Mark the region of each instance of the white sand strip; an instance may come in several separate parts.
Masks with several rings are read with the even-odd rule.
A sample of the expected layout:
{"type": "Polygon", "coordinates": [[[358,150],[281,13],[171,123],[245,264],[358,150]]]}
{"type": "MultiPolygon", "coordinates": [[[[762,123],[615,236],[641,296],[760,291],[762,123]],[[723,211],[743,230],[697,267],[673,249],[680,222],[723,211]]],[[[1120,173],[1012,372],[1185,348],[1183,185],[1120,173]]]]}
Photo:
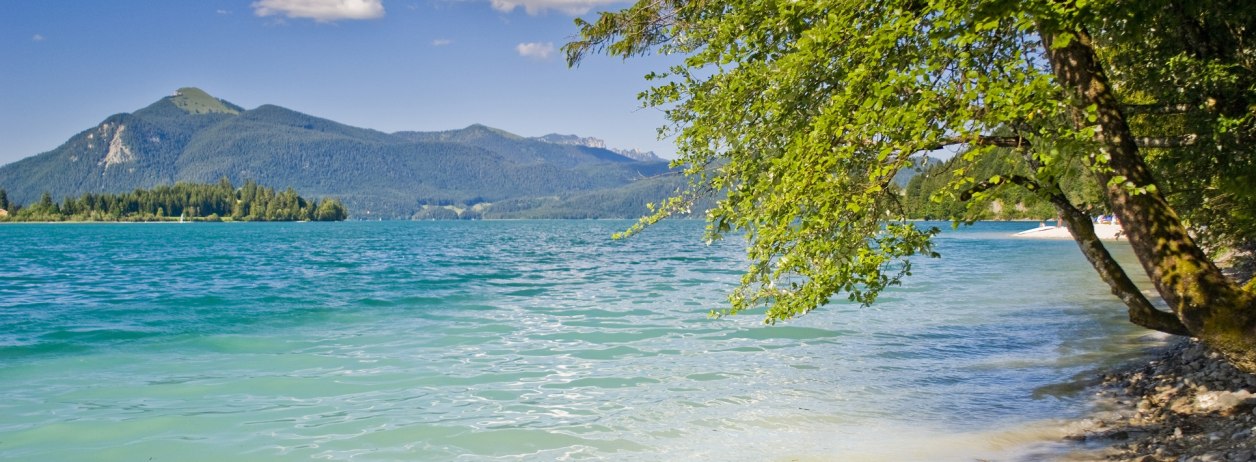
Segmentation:
{"type": "MultiPolygon", "coordinates": [[[[1069,231],[1063,227],[1049,226],[1043,226],[1014,234],[1015,237],[1040,239],[1072,239],[1073,237],[1069,231]]],[[[1112,224],[1094,224],[1096,235],[1103,240],[1119,240],[1124,239],[1121,226],[1112,224]]]]}

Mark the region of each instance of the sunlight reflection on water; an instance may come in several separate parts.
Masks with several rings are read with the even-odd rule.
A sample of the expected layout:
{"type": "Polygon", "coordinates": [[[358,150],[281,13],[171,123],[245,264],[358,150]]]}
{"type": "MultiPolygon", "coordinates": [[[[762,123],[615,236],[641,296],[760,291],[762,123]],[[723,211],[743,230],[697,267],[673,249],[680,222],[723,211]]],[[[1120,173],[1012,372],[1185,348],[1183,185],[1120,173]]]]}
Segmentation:
{"type": "Polygon", "coordinates": [[[766,327],[755,314],[715,320],[706,318],[740,276],[741,248],[736,239],[705,247],[699,222],[668,222],[630,241],[610,241],[609,234],[631,223],[599,221],[511,222],[0,226],[0,252],[19,256],[0,261],[0,407],[0,458],[24,460],[153,460],[398,459],[551,459],[898,460],[960,459],[1022,451],[1027,443],[1053,437],[1059,419],[1077,415],[1086,407],[1075,395],[1041,391],[1135,352],[1150,340],[1133,328],[1071,242],[1014,240],[1006,236],[1033,224],[993,223],[944,233],[937,242],[944,259],[918,260],[914,276],[869,309],[838,302],[795,321],[766,327]]]}

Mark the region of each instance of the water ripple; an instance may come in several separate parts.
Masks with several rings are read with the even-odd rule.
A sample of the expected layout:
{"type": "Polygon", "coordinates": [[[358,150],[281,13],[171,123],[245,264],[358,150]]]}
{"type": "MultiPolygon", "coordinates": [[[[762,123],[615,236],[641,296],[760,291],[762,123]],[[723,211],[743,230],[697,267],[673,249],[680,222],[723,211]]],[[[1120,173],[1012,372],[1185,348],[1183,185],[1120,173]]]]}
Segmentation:
{"type": "Polygon", "coordinates": [[[709,247],[700,243],[701,222],[668,222],[628,242],[608,239],[629,222],[524,222],[132,225],[29,225],[0,226],[0,322],[0,454],[4,460],[80,460],[471,459],[763,460],[781,457],[783,447],[809,454],[839,454],[883,428],[933,429],[935,435],[976,432],[1077,412],[1081,405],[1064,397],[1041,398],[1034,390],[1063,381],[1115,353],[1132,351],[1138,339],[1070,243],[1004,240],[1008,224],[944,234],[937,244],[947,258],[918,262],[914,277],[867,310],[839,302],[791,323],[765,327],[755,315],[713,320],[704,313],[720,306],[740,274],[742,249],[735,239],[709,247]]]}

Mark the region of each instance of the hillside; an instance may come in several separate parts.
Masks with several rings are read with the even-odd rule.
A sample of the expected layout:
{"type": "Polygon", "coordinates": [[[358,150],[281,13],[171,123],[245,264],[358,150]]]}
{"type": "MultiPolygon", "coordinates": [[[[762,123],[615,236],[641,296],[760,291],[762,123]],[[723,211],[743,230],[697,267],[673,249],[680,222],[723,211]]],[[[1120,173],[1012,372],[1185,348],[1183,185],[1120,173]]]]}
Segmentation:
{"type": "Polygon", "coordinates": [[[433,206],[463,208],[478,207],[486,217],[525,213],[520,204],[535,203],[540,216],[557,207],[575,216],[634,217],[645,212],[644,202],[661,200],[673,187],[644,187],[637,182],[670,171],[666,163],[652,156],[637,160],[605,148],[525,137],[480,125],[449,131],[387,133],[351,126],[268,104],[248,110],[189,86],[132,113],[118,113],[73,136],[53,150],[0,167],[0,185],[16,204],[32,203],[45,191],[58,201],[88,193],[118,193],[181,182],[210,183],[225,178],[236,185],[251,181],[277,188],[293,188],[308,197],[340,197],[357,218],[409,218],[433,206]],[[587,200],[585,195],[595,193],[602,200],[587,200]]]}

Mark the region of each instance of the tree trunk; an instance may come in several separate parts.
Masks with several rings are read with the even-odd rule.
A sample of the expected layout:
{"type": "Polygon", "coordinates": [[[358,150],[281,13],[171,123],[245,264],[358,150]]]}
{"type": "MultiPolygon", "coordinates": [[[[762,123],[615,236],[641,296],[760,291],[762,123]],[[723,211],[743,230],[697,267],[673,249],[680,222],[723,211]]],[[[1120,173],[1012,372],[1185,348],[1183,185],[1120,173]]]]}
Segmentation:
{"type": "Polygon", "coordinates": [[[1051,201],[1063,220],[1067,223],[1067,227],[1083,254],[1109,286],[1111,290],[1128,308],[1129,320],[1136,325],[1175,335],[1190,335],[1190,331],[1185,327],[1175,314],[1157,310],[1129,278],[1125,271],[1111,255],[1096,234],[1093,223],[1088,215],[1075,207],[1063,194],[1053,195],[1051,201]]]}
{"type": "Polygon", "coordinates": [[[1237,366],[1249,372],[1256,372],[1256,298],[1228,279],[1193,240],[1179,218],[1156,187],[1152,173],[1144,161],[1092,45],[1089,35],[1083,31],[1058,30],[1040,26],[1040,32],[1056,81],[1069,91],[1075,108],[1096,108],[1096,141],[1103,156],[1092,155],[1092,165],[1117,216],[1121,219],[1124,232],[1140,262],[1161,295],[1188,331],[1228,357],[1237,366]],[[1072,38],[1057,48],[1057,39],[1072,38]]]}

